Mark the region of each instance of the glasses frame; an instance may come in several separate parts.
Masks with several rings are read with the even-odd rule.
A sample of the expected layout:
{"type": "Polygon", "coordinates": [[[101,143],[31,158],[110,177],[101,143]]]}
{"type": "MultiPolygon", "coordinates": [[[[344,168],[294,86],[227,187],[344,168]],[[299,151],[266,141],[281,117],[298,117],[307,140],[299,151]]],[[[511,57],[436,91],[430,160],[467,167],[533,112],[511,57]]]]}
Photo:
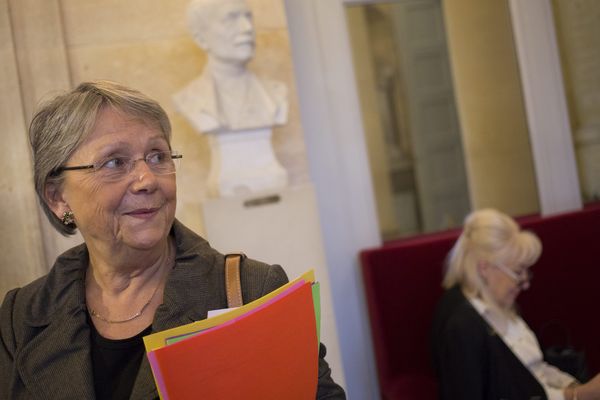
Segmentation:
{"type": "MultiPolygon", "coordinates": [[[[150,155],[154,155],[158,153],[169,153],[172,160],[177,160],[182,159],[183,155],[176,151],[166,151],[158,152],[154,152],[148,153],[145,157],[136,159],[130,158],[131,165],[128,169],[127,174],[128,174],[134,169],[137,162],[142,160],[148,164],[148,158],[150,155]]],[[[100,170],[96,167],[101,162],[96,162],[98,163],[93,164],[74,166],[70,166],[60,167],[55,170],[52,175],[58,175],[64,171],[69,171],[86,170],[93,169],[94,172],[100,170]]],[[[151,171],[156,175],[167,175],[176,173],[176,169],[172,172],[165,174],[156,174],[150,166],[151,171]]],[[[104,160],[100,161],[103,162],[104,160]]]]}
{"type": "Polygon", "coordinates": [[[522,273],[518,274],[513,270],[501,264],[492,264],[496,267],[501,271],[507,276],[513,280],[520,286],[524,286],[528,285],[531,281],[533,277],[533,273],[529,268],[525,268],[522,273]],[[525,274],[524,278],[523,276],[519,277],[519,275],[525,274]]]}

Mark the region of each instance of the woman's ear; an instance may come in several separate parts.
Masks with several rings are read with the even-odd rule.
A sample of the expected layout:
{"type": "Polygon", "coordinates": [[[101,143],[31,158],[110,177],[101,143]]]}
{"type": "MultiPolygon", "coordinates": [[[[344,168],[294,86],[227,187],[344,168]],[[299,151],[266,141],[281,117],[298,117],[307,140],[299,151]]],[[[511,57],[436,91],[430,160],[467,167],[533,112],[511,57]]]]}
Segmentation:
{"type": "Polygon", "coordinates": [[[44,198],[48,206],[59,219],[63,217],[62,216],[66,211],[70,211],[68,204],[64,198],[61,185],[50,182],[52,183],[47,183],[44,189],[44,198]]]}
{"type": "Polygon", "coordinates": [[[478,273],[480,278],[484,285],[487,285],[490,266],[490,264],[486,261],[481,261],[481,260],[476,263],[478,273]]]}

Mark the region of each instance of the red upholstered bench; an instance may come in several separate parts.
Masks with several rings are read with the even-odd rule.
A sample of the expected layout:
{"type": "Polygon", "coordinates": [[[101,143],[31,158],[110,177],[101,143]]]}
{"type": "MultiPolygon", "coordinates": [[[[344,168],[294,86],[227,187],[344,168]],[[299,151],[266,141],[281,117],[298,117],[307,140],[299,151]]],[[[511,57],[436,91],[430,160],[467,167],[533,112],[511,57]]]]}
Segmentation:
{"type": "MultiPolygon", "coordinates": [[[[430,362],[429,333],[433,311],[442,292],[441,283],[445,258],[461,230],[453,230],[385,243],[382,247],[362,251],[360,255],[381,393],[383,399],[437,399],[436,382],[430,362]]],[[[600,322],[595,308],[600,304],[600,205],[593,205],[580,211],[547,217],[532,216],[519,219],[520,225],[535,232],[541,238],[544,248],[541,258],[533,267],[534,277],[531,288],[520,296],[518,300],[522,315],[537,335],[543,347],[564,343],[563,332],[550,328],[549,324],[559,325],[567,329],[574,347],[585,351],[591,373],[600,372],[600,322]]]]}

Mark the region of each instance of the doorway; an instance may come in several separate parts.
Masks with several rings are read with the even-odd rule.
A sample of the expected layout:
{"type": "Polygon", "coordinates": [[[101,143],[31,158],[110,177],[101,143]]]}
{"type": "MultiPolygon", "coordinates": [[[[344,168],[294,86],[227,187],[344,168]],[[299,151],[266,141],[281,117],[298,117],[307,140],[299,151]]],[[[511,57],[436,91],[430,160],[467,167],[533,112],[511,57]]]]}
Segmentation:
{"type": "Polygon", "coordinates": [[[365,2],[346,6],[345,10],[352,52],[370,167],[374,187],[379,225],[383,240],[452,228],[460,225],[470,209],[469,196],[459,123],[457,115],[441,4],[441,0],[397,0],[385,2],[365,2]]]}

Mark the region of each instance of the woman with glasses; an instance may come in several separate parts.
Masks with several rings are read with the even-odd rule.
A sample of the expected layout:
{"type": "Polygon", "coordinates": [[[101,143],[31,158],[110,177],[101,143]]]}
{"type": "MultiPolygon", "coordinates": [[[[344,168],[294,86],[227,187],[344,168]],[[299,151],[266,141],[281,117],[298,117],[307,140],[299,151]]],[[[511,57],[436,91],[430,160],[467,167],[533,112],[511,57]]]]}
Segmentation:
{"type": "Polygon", "coordinates": [[[520,292],[529,288],[532,276],[530,268],[540,256],[542,248],[540,241],[533,233],[521,230],[511,217],[492,209],[474,211],[466,218],[463,231],[449,254],[443,284],[446,290],[437,308],[432,325],[432,348],[434,368],[438,377],[440,398],[449,400],[492,399],[557,399],[576,400],[600,398],[600,377],[596,377],[586,384],[581,384],[571,376],[544,362],[541,350],[534,334],[515,310],[515,301],[520,292]]]}
{"type": "MultiPolygon", "coordinates": [[[[80,230],[84,243],[62,254],[47,275],[24,287],[8,292],[0,310],[0,399],[154,399],[158,396],[141,337],[151,333],[205,318],[209,310],[227,308],[225,284],[225,257],[175,219],[177,166],[182,156],[171,148],[171,127],[166,113],[157,102],[138,92],[111,81],[83,82],[78,87],[47,102],[34,116],[30,128],[35,186],[41,205],[51,224],[65,236],[80,230]]],[[[240,269],[243,302],[255,300],[287,282],[283,268],[243,258],[240,269]]],[[[321,346],[317,398],[344,399],[344,391],[333,381],[321,346]]]]}

